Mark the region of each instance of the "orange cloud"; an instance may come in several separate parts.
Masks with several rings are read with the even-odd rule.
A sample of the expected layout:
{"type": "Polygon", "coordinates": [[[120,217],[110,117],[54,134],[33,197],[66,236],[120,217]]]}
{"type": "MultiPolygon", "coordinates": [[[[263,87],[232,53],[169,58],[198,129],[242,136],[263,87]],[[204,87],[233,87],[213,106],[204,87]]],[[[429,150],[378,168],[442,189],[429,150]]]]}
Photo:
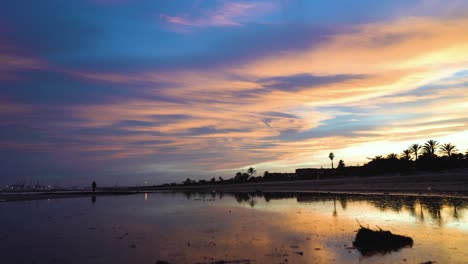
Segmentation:
{"type": "MultiPolygon", "coordinates": [[[[254,58],[244,63],[210,70],[150,71],[131,74],[97,73],[84,72],[72,73],[79,77],[97,81],[131,84],[138,83],[147,85],[144,94],[179,99],[180,103],[161,101],[129,99],[125,102],[89,105],[85,108],[75,108],[74,113],[84,121],[83,126],[90,127],[110,126],[122,120],[134,120],[157,123],[153,126],[124,128],[129,131],[143,133],[138,136],[109,136],[112,140],[129,143],[141,140],[164,139],[169,142],[150,146],[152,154],[161,151],[209,153],[225,158],[223,162],[210,156],[193,159],[194,163],[214,169],[228,169],[247,165],[265,163],[291,167],[298,164],[329,165],[325,158],[330,150],[350,154],[349,150],[357,151],[354,155],[363,163],[375,141],[404,148],[408,141],[446,136],[466,130],[467,90],[462,80],[451,80],[447,79],[468,66],[468,19],[407,18],[391,22],[366,24],[346,28],[345,32],[332,37],[319,45],[305,49],[268,55],[262,58],[254,58]],[[374,126],[369,128],[353,128],[348,135],[323,135],[298,139],[280,139],[285,131],[302,132],[313,131],[328,122],[346,114],[354,117],[346,122],[360,123],[362,119],[371,118],[374,126]],[[302,74],[321,76],[355,75],[359,78],[307,86],[294,90],[270,88],[260,80],[271,77],[297,76],[302,74]],[[408,94],[430,83],[450,87],[430,94],[408,94]],[[191,118],[157,121],[157,115],[187,115],[191,118]],[[350,110],[340,110],[344,107],[365,109],[365,112],[354,113],[350,110]],[[171,83],[171,87],[150,88],[156,83],[171,83]],[[389,116],[403,116],[394,120],[378,119],[389,116]]],[[[145,147],[133,148],[122,146],[121,155],[147,154],[145,147]]],[[[467,140],[454,142],[465,144],[467,140]]],[[[334,132],[340,133],[337,127],[334,132]]]]}

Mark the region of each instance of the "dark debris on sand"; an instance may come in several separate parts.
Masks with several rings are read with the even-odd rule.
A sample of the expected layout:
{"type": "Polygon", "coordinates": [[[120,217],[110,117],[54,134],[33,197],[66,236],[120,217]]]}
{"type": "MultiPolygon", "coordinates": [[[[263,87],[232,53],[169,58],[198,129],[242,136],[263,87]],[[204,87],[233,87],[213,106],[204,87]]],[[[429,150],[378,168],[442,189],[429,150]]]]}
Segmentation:
{"type": "Polygon", "coordinates": [[[357,233],[353,246],[359,250],[363,255],[372,255],[376,253],[380,253],[384,254],[392,251],[396,251],[402,248],[407,247],[412,247],[413,243],[413,239],[410,237],[399,235],[393,234],[389,231],[383,230],[379,228],[379,230],[374,230],[367,228],[361,226],[357,233]]]}

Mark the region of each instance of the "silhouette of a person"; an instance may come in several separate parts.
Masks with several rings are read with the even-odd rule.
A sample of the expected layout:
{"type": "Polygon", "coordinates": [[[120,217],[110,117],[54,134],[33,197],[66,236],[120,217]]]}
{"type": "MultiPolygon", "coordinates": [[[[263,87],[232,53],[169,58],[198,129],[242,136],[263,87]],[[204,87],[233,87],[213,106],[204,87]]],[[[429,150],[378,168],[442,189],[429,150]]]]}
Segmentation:
{"type": "Polygon", "coordinates": [[[93,181],[92,184],[92,188],[93,194],[95,192],[97,185],[95,181],[93,181]]]}

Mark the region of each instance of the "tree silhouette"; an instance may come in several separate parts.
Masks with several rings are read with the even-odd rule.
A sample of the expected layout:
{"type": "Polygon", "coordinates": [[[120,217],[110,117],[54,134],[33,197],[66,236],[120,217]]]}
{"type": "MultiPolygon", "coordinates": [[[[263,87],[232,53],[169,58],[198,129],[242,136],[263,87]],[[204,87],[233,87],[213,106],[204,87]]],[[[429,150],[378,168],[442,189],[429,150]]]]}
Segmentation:
{"type": "Polygon", "coordinates": [[[402,159],[410,161],[408,160],[411,160],[411,155],[412,151],[409,149],[407,149],[403,151],[402,155],[402,159]]]}
{"type": "Polygon", "coordinates": [[[429,140],[424,144],[423,148],[425,152],[426,153],[430,155],[430,157],[435,157],[436,155],[435,153],[437,148],[439,145],[439,143],[435,140],[431,140],[433,139],[429,140]]]}
{"type": "Polygon", "coordinates": [[[345,168],[345,164],[343,160],[339,160],[337,168],[340,169],[341,169],[345,168]]]}
{"type": "Polygon", "coordinates": [[[250,167],[247,171],[250,175],[251,177],[255,175],[256,174],[256,170],[252,167],[250,167]]]}
{"type": "Polygon", "coordinates": [[[234,180],[240,180],[242,177],[242,173],[241,172],[237,172],[235,175],[234,180]]]}
{"type": "Polygon", "coordinates": [[[446,143],[441,146],[441,151],[445,154],[450,158],[452,155],[453,154],[457,151],[456,146],[450,143],[446,143]]]}
{"type": "MultiPolygon", "coordinates": [[[[209,180],[199,180],[198,182],[189,178],[181,183],[185,185],[192,185],[234,183],[239,184],[247,182],[253,182],[294,180],[313,179],[321,177],[332,177],[348,175],[355,175],[372,176],[381,174],[396,173],[412,173],[417,170],[428,171],[438,171],[457,168],[468,168],[468,148],[465,152],[458,150],[454,144],[450,143],[441,144],[434,140],[428,140],[424,145],[414,144],[410,145],[408,149],[404,150],[401,154],[391,153],[385,156],[379,155],[372,158],[366,158],[371,161],[361,166],[351,166],[345,167],[344,160],[339,160],[336,171],[334,167],[334,160],[335,156],[333,152],[328,153],[331,161],[331,170],[316,169],[312,168],[296,169],[296,173],[270,173],[265,170],[263,176],[255,177],[256,171],[253,167],[237,172],[233,178],[224,179],[220,177],[209,180]],[[414,154],[415,162],[411,161],[414,154]]],[[[23,189],[26,184],[25,181],[12,185],[11,189],[23,189]]],[[[176,183],[166,183],[161,186],[176,186],[176,183]]],[[[32,188],[28,184],[25,188],[32,188]]],[[[35,187],[40,186],[37,183],[35,187]]]]}
{"type": "Polygon", "coordinates": [[[410,146],[410,150],[411,150],[415,157],[415,161],[417,161],[418,157],[418,152],[421,148],[422,147],[418,144],[414,144],[410,146]]]}
{"type": "Polygon", "coordinates": [[[187,178],[184,182],[183,180],[183,184],[188,185],[193,183],[193,181],[189,178],[187,178]]]}
{"type": "Polygon", "coordinates": [[[333,153],[331,152],[329,155],[329,157],[331,161],[332,170],[333,168],[334,170],[333,161],[334,157],[335,157],[333,153]]]}

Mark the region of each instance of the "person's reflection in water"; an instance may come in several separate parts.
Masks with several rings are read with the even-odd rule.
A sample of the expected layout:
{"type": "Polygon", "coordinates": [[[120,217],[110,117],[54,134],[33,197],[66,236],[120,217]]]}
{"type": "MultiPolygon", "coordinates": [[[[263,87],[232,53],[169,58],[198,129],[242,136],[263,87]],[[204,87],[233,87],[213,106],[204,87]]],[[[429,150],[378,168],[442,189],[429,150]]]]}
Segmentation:
{"type": "Polygon", "coordinates": [[[96,197],[94,194],[91,198],[92,204],[94,205],[96,201],[96,197]]]}

